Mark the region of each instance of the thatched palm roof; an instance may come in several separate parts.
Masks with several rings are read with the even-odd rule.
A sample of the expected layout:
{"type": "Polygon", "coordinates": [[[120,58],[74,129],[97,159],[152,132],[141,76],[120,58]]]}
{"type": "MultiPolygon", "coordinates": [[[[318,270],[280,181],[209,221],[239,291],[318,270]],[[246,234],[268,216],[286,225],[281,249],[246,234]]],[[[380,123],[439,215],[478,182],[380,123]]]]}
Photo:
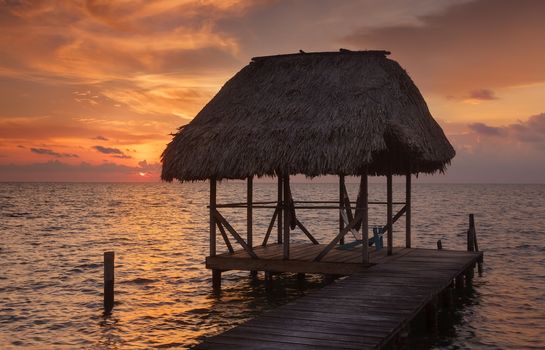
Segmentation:
{"type": "Polygon", "coordinates": [[[440,127],[431,115],[421,94],[410,78],[397,62],[386,58],[387,51],[365,51],[355,52],[342,50],[338,52],[304,53],[253,58],[251,63],[229,80],[218,93],[189,124],[181,127],[162,155],[162,179],[169,181],[176,179],[184,181],[203,180],[213,177],[220,179],[242,179],[252,175],[303,174],[311,177],[329,174],[358,175],[367,170],[370,175],[399,174],[443,171],[456,153],[440,127]]]}

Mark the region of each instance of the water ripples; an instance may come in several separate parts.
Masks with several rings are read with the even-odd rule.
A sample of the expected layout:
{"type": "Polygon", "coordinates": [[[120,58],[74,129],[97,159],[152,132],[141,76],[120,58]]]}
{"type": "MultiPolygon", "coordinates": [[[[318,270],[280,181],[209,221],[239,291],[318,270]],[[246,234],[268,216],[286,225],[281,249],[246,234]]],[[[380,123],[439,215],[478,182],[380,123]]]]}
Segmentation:
{"type": "MultiPolygon", "coordinates": [[[[204,268],[204,257],[208,254],[207,184],[0,184],[0,349],[82,348],[95,349],[185,348],[200,341],[204,336],[220,332],[267,310],[281,305],[326,284],[320,276],[311,276],[303,286],[290,273],[279,276],[272,291],[266,291],[262,282],[254,282],[243,272],[224,273],[222,293],[216,294],[211,291],[211,274],[204,268]],[[116,251],[116,302],[113,315],[107,319],[102,316],[102,253],[111,250],[116,251]]],[[[450,326],[437,336],[420,339],[415,347],[448,348],[545,348],[545,210],[542,203],[545,196],[545,185],[429,185],[415,184],[413,202],[414,246],[434,248],[436,240],[441,239],[446,249],[465,249],[467,213],[475,212],[480,247],[485,251],[485,276],[475,278],[473,293],[464,298],[464,307],[450,317],[450,326]]],[[[330,239],[338,226],[331,211],[298,211],[299,219],[322,240],[330,239]]],[[[337,184],[293,184],[293,196],[299,200],[336,200],[337,184]]],[[[231,182],[218,187],[219,202],[243,201],[245,187],[243,183],[231,182]]],[[[276,184],[255,183],[255,201],[275,200],[276,184]]],[[[272,212],[256,210],[254,222],[257,243],[267,228],[272,212]]],[[[235,227],[244,232],[245,214],[225,209],[223,213],[235,227]]],[[[384,223],[385,207],[375,206],[370,209],[371,225],[384,223]]],[[[370,192],[372,200],[384,200],[384,185],[372,184],[370,192]]],[[[404,184],[394,184],[394,200],[403,200],[404,184]]],[[[394,232],[395,242],[402,245],[402,218],[394,232]]],[[[303,241],[305,236],[294,231],[293,239],[303,241]]],[[[355,199],[357,187],[350,183],[349,190],[355,199]]]]}

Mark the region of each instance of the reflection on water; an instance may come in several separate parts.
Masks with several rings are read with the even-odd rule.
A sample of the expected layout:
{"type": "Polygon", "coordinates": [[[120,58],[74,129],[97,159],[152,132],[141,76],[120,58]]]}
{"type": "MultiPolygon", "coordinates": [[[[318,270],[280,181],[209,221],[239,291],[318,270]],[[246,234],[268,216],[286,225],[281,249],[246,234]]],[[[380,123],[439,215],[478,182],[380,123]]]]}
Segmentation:
{"type": "MultiPolygon", "coordinates": [[[[291,275],[280,276],[272,291],[266,291],[262,281],[252,281],[245,272],[224,272],[221,294],[211,292],[211,274],[204,267],[204,258],[208,251],[208,230],[206,212],[209,188],[203,184],[0,184],[0,348],[92,348],[115,349],[146,348],[184,348],[196,343],[204,336],[216,333],[304,294],[325,284],[320,276],[311,276],[303,286],[291,275]],[[112,317],[102,317],[102,253],[108,250],[116,251],[116,303],[112,317]]],[[[459,299],[462,306],[442,315],[438,336],[418,335],[411,340],[412,347],[463,348],[544,348],[545,343],[545,212],[543,205],[545,185],[414,185],[414,246],[433,248],[440,238],[445,249],[464,249],[468,212],[475,212],[480,246],[486,251],[484,276],[475,278],[472,291],[459,299]]],[[[297,213],[301,221],[322,241],[329,240],[337,229],[336,214],[329,211],[301,211],[297,213]]],[[[292,190],[296,200],[336,200],[337,184],[294,184],[292,190]]],[[[219,201],[243,201],[245,185],[237,182],[219,185],[219,201]]],[[[271,210],[261,210],[255,214],[255,242],[260,242],[270,220],[271,210]]],[[[276,184],[255,184],[255,200],[274,200],[276,184]]],[[[223,208],[222,214],[243,234],[245,215],[223,208]]],[[[371,210],[371,225],[384,224],[385,207],[375,205],[371,210]]],[[[383,185],[371,185],[371,200],[385,199],[383,185]]],[[[395,200],[403,200],[403,184],[394,185],[395,200]]],[[[397,229],[398,244],[402,244],[402,218],[397,229]]],[[[294,240],[306,240],[303,233],[294,233],[294,240]]],[[[348,187],[355,198],[356,184],[348,187]]]]}

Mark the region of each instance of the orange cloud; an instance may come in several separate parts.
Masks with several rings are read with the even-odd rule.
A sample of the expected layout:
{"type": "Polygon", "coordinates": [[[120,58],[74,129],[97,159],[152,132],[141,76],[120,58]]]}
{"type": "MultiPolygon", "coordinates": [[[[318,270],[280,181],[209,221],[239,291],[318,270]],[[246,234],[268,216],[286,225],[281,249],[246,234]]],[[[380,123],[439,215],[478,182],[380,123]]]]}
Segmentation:
{"type": "Polygon", "coordinates": [[[458,154],[479,158],[479,150],[502,142],[485,131],[498,128],[510,143],[532,151],[531,142],[523,142],[511,125],[534,126],[532,118],[517,123],[516,118],[543,113],[543,95],[545,91],[545,51],[540,34],[545,31],[541,15],[545,9],[543,2],[526,0],[516,2],[503,0],[449,1],[396,0],[377,2],[350,0],[339,2],[256,0],[176,0],[14,1],[0,0],[0,164],[11,164],[21,175],[24,169],[51,173],[63,179],[62,170],[79,180],[85,178],[83,171],[139,181],[153,179],[154,167],[172,132],[193,118],[228,78],[245,65],[252,56],[306,50],[335,50],[348,44],[355,49],[378,48],[389,49],[411,75],[422,91],[433,113],[462,151],[458,154]],[[107,154],[96,149],[118,149],[118,154],[107,154]],[[63,161],[41,164],[46,157],[63,161]]]}

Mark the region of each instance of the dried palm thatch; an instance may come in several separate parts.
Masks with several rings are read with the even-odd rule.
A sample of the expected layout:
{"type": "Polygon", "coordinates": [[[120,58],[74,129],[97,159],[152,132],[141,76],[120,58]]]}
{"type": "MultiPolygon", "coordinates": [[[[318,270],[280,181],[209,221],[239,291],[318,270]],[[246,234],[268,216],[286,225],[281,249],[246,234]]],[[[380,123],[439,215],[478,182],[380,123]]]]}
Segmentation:
{"type": "Polygon", "coordinates": [[[214,177],[218,179],[241,179],[251,176],[272,176],[280,174],[303,174],[310,177],[329,174],[360,175],[366,171],[372,175],[442,172],[456,153],[440,127],[431,115],[421,94],[408,75],[397,62],[386,58],[387,51],[348,51],[343,49],[339,52],[304,53],[253,58],[251,63],[236,74],[198,114],[189,124],[180,128],[162,154],[162,179],[169,181],[176,179],[183,181],[205,180],[214,177]]]}

